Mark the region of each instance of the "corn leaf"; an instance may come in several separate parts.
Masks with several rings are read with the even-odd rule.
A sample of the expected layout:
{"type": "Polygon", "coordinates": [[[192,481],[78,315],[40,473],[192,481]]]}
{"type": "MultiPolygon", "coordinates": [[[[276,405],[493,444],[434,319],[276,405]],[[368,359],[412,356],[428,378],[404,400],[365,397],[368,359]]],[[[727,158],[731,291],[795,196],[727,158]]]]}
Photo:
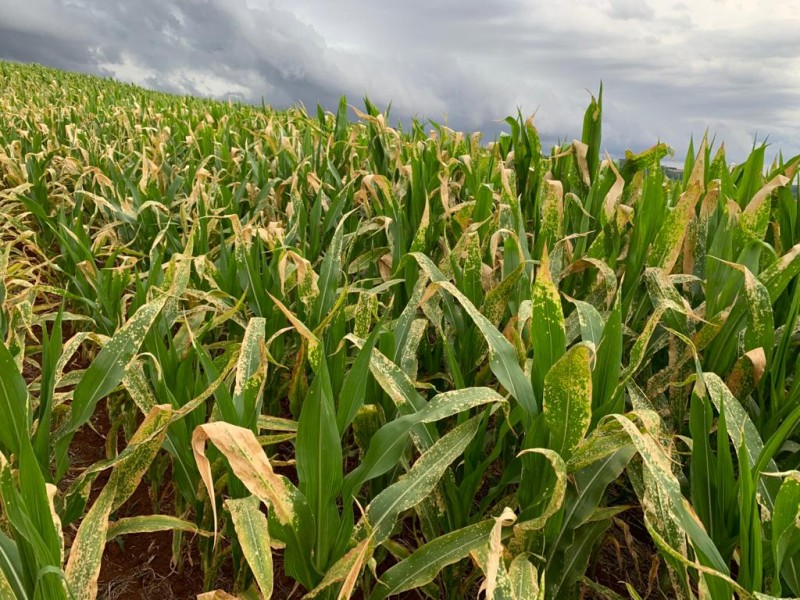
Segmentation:
{"type": "Polygon", "coordinates": [[[226,500],[225,504],[230,514],[243,553],[254,576],[263,597],[267,599],[271,598],[273,591],[273,570],[269,531],[266,517],[259,509],[259,499],[253,495],[246,498],[226,500]]]}
{"type": "Polygon", "coordinates": [[[588,430],[591,420],[592,388],[592,375],[590,367],[593,352],[593,348],[586,344],[580,344],[573,347],[551,367],[544,378],[543,399],[543,412],[550,434],[550,447],[558,453],[565,460],[569,460],[588,430]]]}

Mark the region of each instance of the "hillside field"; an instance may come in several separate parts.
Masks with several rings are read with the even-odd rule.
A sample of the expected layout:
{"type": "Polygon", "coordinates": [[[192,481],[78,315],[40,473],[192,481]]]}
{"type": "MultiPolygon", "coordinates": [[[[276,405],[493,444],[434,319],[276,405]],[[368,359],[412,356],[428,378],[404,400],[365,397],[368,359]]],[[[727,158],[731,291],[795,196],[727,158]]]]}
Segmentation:
{"type": "Polygon", "coordinates": [[[490,141],[430,122],[396,126],[370,102],[341,103],[335,113],[243,105],[162,94],[109,80],[0,61],[0,599],[189,598],[452,599],[787,598],[800,596],[800,228],[797,156],[766,163],[767,147],[757,145],[744,163],[730,167],[722,147],[694,140],[681,173],[660,167],[670,150],[664,143],[611,160],[602,143],[602,88],[586,109],[581,139],[544,149],[532,118],[508,117],[505,133],[490,141]]]}

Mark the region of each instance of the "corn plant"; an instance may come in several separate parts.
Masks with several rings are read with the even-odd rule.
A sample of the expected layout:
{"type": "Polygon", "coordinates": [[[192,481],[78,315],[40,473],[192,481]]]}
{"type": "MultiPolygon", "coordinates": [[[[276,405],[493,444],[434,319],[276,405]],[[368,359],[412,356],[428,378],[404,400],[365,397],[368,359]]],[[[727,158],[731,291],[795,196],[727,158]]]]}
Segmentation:
{"type": "MultiPolygon", "coordinates": [[[[116,82],[0,61],[0,597],[96,599],[106,543],[132,535],[169,531],[178,572],[190,550],[200,557],[199,598],[309,597],[542,599],[587,597],[772,598],[800,596],[800,456],[797,429],[800,418],[798,157],[768,160],[763,143],[737,166],[708,138],[690,144],[681,175],[661,165],[672,149],[662,143],[612,159],[602,145],[603,90],[588,103],[580,138],[545,149],[532,119],[519,114],[506,119],[507,130],[490,142],[431,121],[397,125],[368,98],[360,110],[342,98],[334,113],[236,104],[156,93],[116,82]],[[601,574],[617,528],[627,532],[629,563],[653,564],[645,579],[623,570],[601,574]],[[78,433],[95,427],[106,440],[101,456],[84,461],[78,433]],[[155,508],[126,512],[138,486],[146,487],[155,508]]],[[[148,558],[130,555],[131,569],[148,558]]]]}

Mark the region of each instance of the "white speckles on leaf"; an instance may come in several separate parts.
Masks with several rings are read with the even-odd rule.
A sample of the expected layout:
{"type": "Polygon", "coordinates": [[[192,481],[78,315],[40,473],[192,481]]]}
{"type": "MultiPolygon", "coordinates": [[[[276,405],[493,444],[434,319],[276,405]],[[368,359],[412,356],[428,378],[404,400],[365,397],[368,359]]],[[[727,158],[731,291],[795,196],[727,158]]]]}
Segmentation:
{"type": "Polygon", "coordinates": [[[266,517],[259,509],[259,501],[257,497],[251,496],[246,498],[236,499],[226,499],[225,505],[230,514],[239,544],[257,583],[263,597],[267,600],[272,597],[273,585],[273,570],[269,531],[266,517]]]}
{"type": "Polygon", "coordinates": [[[565,460],[569,460],[574,450],[583,439],[591,421],[592,379],[590,364],[594,348],[584,343],[573,347],[549,369],[544,379],[543,408],[545,420],[550,431],[550,447],[561,455],[565,460]]]}

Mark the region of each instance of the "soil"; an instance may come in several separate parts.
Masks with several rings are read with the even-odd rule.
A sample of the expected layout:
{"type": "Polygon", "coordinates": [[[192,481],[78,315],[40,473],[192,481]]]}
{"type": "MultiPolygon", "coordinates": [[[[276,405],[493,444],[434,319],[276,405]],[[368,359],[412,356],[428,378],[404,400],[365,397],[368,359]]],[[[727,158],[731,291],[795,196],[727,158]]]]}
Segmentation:
{"type": "MultiPolygon", "coordinates": [[[[190,542],[183,556],[181,571],[172,565],[172,532],[132,534],[113,540],[106,545],[98,582],[98,599],[103,600],[136,600],[152,598],[159,600],[194,600],[203,590],[204,575],[196,546],[190,542]]],[[[63,490],[87,467],[105,458],[106,439],[111,427],[105,402],[101,402],[90,421],[75,434],[70,449],[71,471],[61,482],[63,490]]],[[[151,499],[148,482],[144,478],[131,497],[112,517],[119,518],[152,514],[175,514],[171,486],[166,486],[155,508],[151,499]]],[[[280,553],[275,558],[275,580],[273,597],[285,600],[296,600],[306,593],[284,574],[280,553]]],[[[233,589],[233,575],[227,563],[221,570],[214,587],[228,592],[233,589]]],[[[107,482],[110,471],[102,471],[93,483],[88,506],[92,504],[107,482]]],[[[68,549],[77,530],[78,522],[65,530],[65,541],[68,549]]],[[[125,444],[121,432],[117,447],[122,448],[125,444]]],[[[170,480],[169,470],[164,476],[165,482],[170,480]]]]}
{"type": "MultiPolygon", "coordinates": [[[[630,597],[625,584],[629,584],[644,599],[657,597],[661,599],[659,580],[664,566],[656,549],[644,526],[643,516],[640,508],[636,507],[615,518],[600,547],[592,568],[588,574],[592,580],[625,598],[630,597]]],[[[587,592],[585,598],[600,598],[600,596],[587,592]]]]}
{"type": "Polygon", "coordinates": [[[203,591],[203,576],[198,557],[184,556],[183,573],[179,572],[171,566],[172,550],[172,535],[169,531],[148,534],[137,534],[125,536],[119,543],[115,540],[107,544],[98,584],[98,597],[107,600],[130,600],[148,598],[169,600],[174,599],[193,599],[203,591]]]}
{"type": "MultiPolygon", "coordinates": [[[[203,590],[203,575],[197,555],[184,557],[183,572],[178,572],[171,566],[172,554],[172,532],[158,532],[128,535],[108,543],[105,549],[98,584],[98,597],[102,600],[129,600],[151,598],[167,600],[192,599],[203,590]]],[[[105,403],[101,402],[91,420],[77,432],[70,447],[71,473],[63,482],[67,484],[88,466],[105,458],[106,439],[110,426],[105,403]]],[[[154,510],[147,483],[143,480],[134,493],[115,515],[116,518],[153,514],[154,510]]],[[[92,487],[89,502],[89,507],[108,480],[109,471],[100,472],[92,487]]],[[[172,514],[167,509],[172,504],[171,497],[167,494],[158,502],[161,514],[172,514]]],[[[76,531],[76,527],[71,527],[64,533],[68,547],[76,531]]]]}

